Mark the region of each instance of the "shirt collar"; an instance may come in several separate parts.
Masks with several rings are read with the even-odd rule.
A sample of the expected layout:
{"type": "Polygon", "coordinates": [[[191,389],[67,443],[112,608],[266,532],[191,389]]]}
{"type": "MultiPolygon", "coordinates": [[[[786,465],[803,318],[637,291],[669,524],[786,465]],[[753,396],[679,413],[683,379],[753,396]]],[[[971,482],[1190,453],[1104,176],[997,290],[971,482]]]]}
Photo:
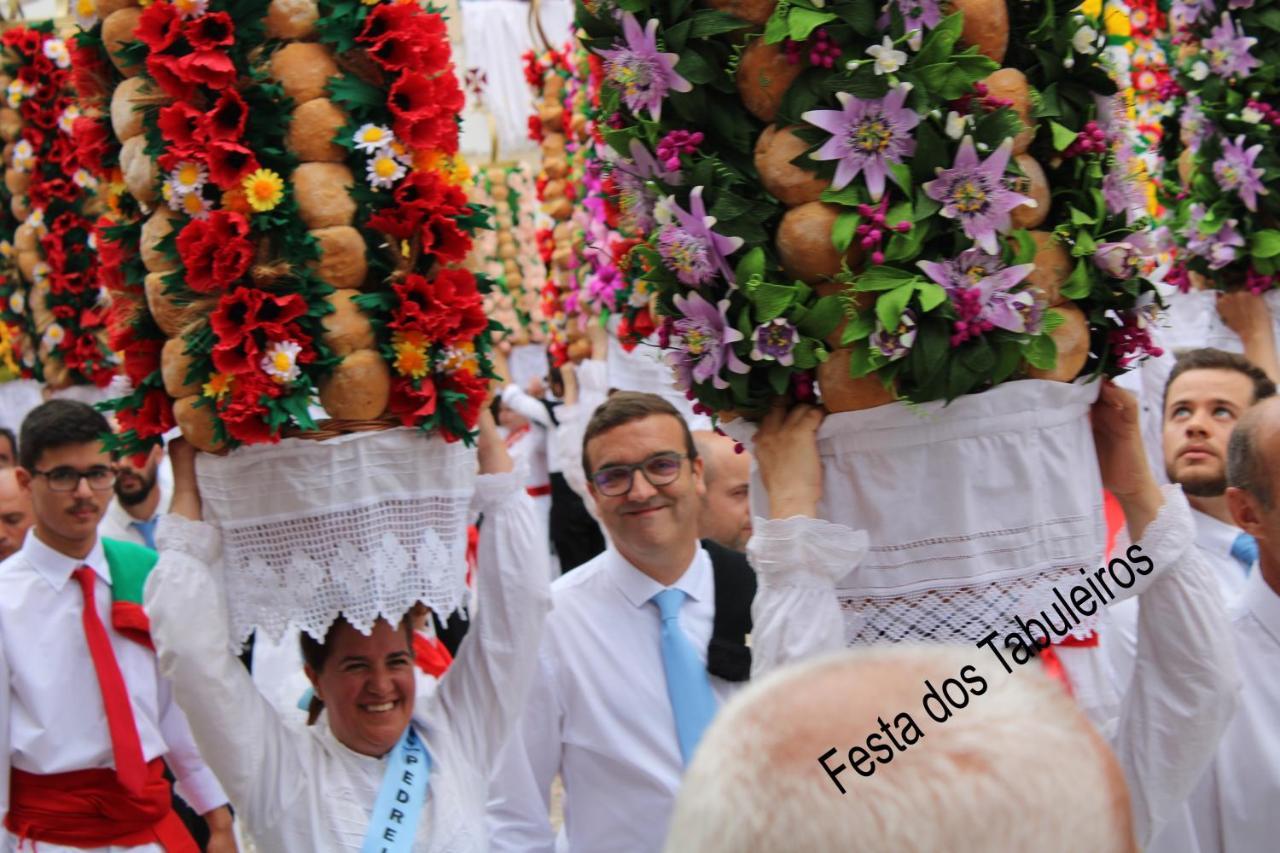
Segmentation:
{"type": "Polygon", "coordinates": [[[1192,508],[1193,519],[1195,526],[1195,541],[1197,546],[1209,552],[1223,556],[1231,556],[1231,550],[1235,541],[1243,531],[1237,527],[1225,523],[1211,516],[1192,508]]]}
{"type": "Polygon", "coordinates": [[[82,565],[89,565],[103,581],[110,585],[111,580],[101,540],[98,539],[88,557],[82,560],[65,555],[43,542],[33,527],[25,539],[21,552],[37,573],[57,591],[61,591],[71,577],[73,572],[82,565]]]}
{"type": "Polygon", "coordinates": [[[1262,625],[1265,630],[1280,644],[1280,595],[1267,584],[1259,568],[1255,567],[1248,578],[1240,600],[1242,605],[1247,608],[1262,625]]]}
{"type": "Polygon", "coordinates": [[[133,524],[141,522],[148,522],[158,517],[161,513],[159,508],[161,504],[157,504],[157,511],[148,519],[138,519],[132,516],[120,502],[117,497],[113,497],[108,506],[107,514],[121,529],[127,529],[133,524]]]}
{"type": "MultiPolygon", "coordinates": [[[[610,545],[607,551],[607,571],[626,599],[636,608],[644,605],[665,588],[655,580],[635,567],[610,545]]],[[[704,549],[699,545],[692,561],[679,578],[671,587],[682,590],[692,600],[709,600],[714,593],[710,568],[709,558],[704,549]]]]}

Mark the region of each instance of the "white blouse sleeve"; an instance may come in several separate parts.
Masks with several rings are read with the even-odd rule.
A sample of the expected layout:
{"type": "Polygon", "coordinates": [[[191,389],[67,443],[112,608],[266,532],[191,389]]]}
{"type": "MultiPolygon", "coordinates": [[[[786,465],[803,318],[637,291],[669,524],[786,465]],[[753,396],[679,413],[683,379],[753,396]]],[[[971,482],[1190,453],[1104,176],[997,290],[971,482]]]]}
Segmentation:
{"type": "Polygon", "coordinates": [[[478,547],[476,582],[478,595],[476,614],[455,661],[443,676],[435,696],[466,756],[477,766],[489,769],[522,709],[537,665],[537,657],[546,614],[550,608],[549,561],[544,529],[540,529],[534,504],[525,491],[520,472],[479,475],[472,507],[484,514],[478,547]]]}
{"type": "Polygon", "coordinates": [[[171,681],[174,697],[184,712],[199,750],[227,791],[238,814],[252,834],[259,833],[287,811],[306,788],[296,782],[305,777],[299,743],[293,742],[304,735],[289,732],[233,652],[228,633],[225,591],[218,565],[221,548],[218,532],[213,526],[166,514],[158,527],[159,561],[146,583],[144,598],[162,674],[171,681]]]}
{"type": "Polygon", "coordinates": [[[1217,745],[1238,704],[1240,680],[1230,624],[1215,580],[1194,546],[1194,526],[1187,501],[1178,486],[1164,486],[1165,504],[1138,544],[1155,567],[1140,598],[1134,669],[1122,702],[1113,745],[1129,784],[1138,844],[1145,847],[1174,812],[1184,804],[1215,753],[1217,745]]]}
{"type": "Polygon", "coordinates": [[[792,661],[843,648],[846,644],[844,622],[834,584],[859,566],[867,550],[867,533],[819,519],[798,516],[786,519],[754,518],[753,533],[747,548],[748,558],[757,574],[758,586],[752,607],[752,677],[756,677],[792,661]]]}

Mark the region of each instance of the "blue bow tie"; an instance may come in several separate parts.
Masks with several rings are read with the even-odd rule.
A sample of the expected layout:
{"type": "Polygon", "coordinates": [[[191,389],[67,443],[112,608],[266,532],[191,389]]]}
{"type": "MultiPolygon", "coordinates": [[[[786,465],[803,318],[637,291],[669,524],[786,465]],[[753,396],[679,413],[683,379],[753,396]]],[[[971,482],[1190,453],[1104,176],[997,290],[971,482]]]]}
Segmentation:
{"type": "Polygon", "coordinates": [[[1258,559],[1258,547],[1255,539],[1249,534],[1242,532],[1235,539],[1230,550],[1231,556],[1241,564],[1247,574],[1258,559]]]}

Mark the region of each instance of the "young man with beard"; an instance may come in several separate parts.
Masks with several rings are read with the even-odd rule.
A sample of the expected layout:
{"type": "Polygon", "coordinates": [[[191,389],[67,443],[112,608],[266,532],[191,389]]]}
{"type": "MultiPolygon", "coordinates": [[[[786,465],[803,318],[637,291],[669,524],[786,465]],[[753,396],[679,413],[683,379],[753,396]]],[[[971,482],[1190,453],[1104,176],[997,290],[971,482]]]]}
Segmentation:
{"type": "Polygon", "coordinates": [[[1187,351],[1179,355],[1165,389],[1163,408],[1163,453],[1168,480],[1181,485],[1192,510],[1198,548],[1218,580],[1225,600],[1229,601],[1240,592],[1257,557],[1257,546],[1251,537],[1236,526],[1227,504],[1227,445],[1237,422],[1249,407],[1275,393],[1275,385],[1260,368],[1238,354],[1207,348],[1187,351]]]}
{"type": "Polygon", "coordinates": [[[117,474],[114,488],[115,498],[109,505],[100,527],[101,536],[134,543],[155,550],[155,529],[162,510],[162,490],[159,484],[159,470],[165,459],[165,448],[159,445],[152,448],[140,466],[128,455],[116,461],[117,474]]]}
{"type": "Polygon", "coordinates": [[[104,417],[84,403],[54,399],[34,409],[22,424],[18,480],[34,509],[35,523],[18,552],[0,564],[0,730],[8,739],[0,754],[0,815],[9,834],[0,843],[5,853],[31,842],[47,853],[81,850],[194,853],[198,848],[171,807],[172,788],[164,777],[166,762],[177,780],[178,793],[207,819],[212,835],[206,850],[227,853],[235,850],[226,796],[194,744],[185,716],[173,701],[169,682],[161,677],[141,601],[142,588],[156,555],[135,544],[100,538],[98,528],[115,480],[115,468],[100,439],[110,430],[104,417]]]}

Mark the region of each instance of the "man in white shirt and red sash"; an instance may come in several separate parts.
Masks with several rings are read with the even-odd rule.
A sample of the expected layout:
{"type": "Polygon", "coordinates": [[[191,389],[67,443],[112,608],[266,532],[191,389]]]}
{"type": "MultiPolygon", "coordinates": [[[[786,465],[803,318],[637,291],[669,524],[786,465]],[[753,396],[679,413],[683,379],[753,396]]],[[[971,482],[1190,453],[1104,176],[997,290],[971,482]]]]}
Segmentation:
{"type": "Polygon", "coordinates": [[[110,498],[116,471],[100,440],[110,429],[104,417],[83,403],[55,399],[32,410],[22,426],[19,483],[30,496],[36,520],[21,549],[0,566],[0,730],[9,733],[0,773],[0,809],[8,835],[1,850],[11,851],[35,841],[40,851],[107,850],[183,853],[199,849],[172,808],[170,785],[164,776],[166,761],[177,781],[177,792],[207,819],[212,836],[207,849],[219,853],[236,850],[226,796],[198,753],[181,710],[172,701],[169,683],[160,677],[141,602],[142,586],[156,554],[134,544],[99,538],[96,530],[110,498]]]}

